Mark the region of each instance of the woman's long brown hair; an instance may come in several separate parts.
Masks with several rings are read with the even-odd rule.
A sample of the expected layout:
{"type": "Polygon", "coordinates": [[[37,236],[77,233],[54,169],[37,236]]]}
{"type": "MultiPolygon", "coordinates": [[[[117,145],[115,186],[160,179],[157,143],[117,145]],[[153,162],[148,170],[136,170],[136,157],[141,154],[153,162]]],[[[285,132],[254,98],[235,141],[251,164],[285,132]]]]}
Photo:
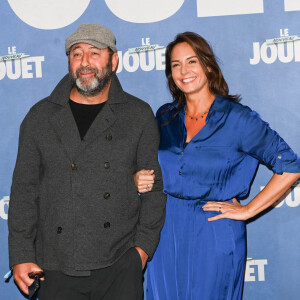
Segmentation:
{"type": "MultiPolygon", "coordinates": [[[[191,46],[195,53],[199,61],[208,80],[209,89],[212,94],[219,95],[223,96],[234,101],[240,101],[240,95],[229,95],[229,91],[228,86],[225,80],[218,64],[215,56],[211,48],[206,40],[196,33],[192,32],[185,32],[177,35],[174,41],[169,44],[166,49],[166,66],[165,73],[168,81],[168,85],[173,98],[173,104],[177,104],[177,108],[174,113],[172,117],[167,123],[173,120],[184,105],[185,101],[185,96],[183,92],[177,87],[172,77],[171,60],[171,56],[174,46],[180,43],[186,42],[191,46]]],[[[165,111],[162,114],[166,113],[170,108],[165,111]]]]}

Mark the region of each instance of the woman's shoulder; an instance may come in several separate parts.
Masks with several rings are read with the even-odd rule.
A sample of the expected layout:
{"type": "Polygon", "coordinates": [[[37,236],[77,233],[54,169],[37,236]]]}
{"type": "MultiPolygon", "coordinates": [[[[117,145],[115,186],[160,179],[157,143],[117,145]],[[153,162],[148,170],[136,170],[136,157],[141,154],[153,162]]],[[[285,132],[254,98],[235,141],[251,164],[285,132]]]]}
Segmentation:
{"type": "Polygon", "coordinates": [[[169,113],[173,111],[174,108],[176,108],[176,104],[172,103],[166,103],[159,107],[159,108],[156,113],[156,118],[160,118],[165,115],[169,115],[169,113]]]}
{"type": "Polygon", "coordinates": [[[220,101],[222,101],[225,106],[226,106],[228,111],[232,116],[236,116],[240,118],[247,118],[245,119],[255,116],[259,116],[257,112],[253,110],[248,106],[239,102],[223,97],[220,97],[220,101]]]}

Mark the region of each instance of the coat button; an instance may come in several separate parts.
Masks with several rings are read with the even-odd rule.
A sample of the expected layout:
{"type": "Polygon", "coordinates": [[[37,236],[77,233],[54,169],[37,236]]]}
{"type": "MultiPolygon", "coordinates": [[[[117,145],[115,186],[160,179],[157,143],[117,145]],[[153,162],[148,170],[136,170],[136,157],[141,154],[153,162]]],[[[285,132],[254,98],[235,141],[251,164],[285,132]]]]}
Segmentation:
{"type": "Polygon", "coordinates": [[[182,174],[180,170],[179,173],[180,176],[182,174]]]}
{"type": "Polygon", "coordinates": [[[104,197],[105,199],[109,199],[110,197],[110,193],[106,192],[105,194],[104,192],[104,197]]]}
{"type": "Polygon", "coordinates": [[[107,141],[108,139],[109,141],[112,140],[112,135],[108,133],[108,135],[107,133],[105,137],[107,141]]]}
{"type": "Polygon", "coordinates": [[[282,159],[282,155],[280,153],[278,156],[278,159],[282,159]]]}
{"type": "Polygon", "coordinates": [[[109,162],[105,162],[104,164],[104,168],[107,169],[111,168],[110,167],[110,166],[109,162]]]}
{"type": "Polygon", "coordinates": [[[57,233],[60,234],[62,233],[62,227],[57,227],[57,233]]]}
{"type": "Polygon", "coordinates": [[[179,194],[177,194],[177,198],[181,198],[181,195],[179,194]]]}
{"type": "Polygon", "coordinates": [[[74,163],[72,163],[71,166],[72,170],[77,170],[77,165],[74,163]]]}
{"type": "Polygon", "coordinates": [[[104,224],[104,228],[109,228],[110,227],[110,223],[109,222],[105,222],[104,224]]]}

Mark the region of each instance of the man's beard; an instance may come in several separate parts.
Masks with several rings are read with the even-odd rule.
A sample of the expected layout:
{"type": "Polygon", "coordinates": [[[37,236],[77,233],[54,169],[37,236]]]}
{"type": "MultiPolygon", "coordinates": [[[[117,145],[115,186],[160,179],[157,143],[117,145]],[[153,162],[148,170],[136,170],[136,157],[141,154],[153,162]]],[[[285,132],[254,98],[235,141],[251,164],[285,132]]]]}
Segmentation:
{"type": "Polygon", "coordinates": [[[69,74],[72,81],[73,86],[77,89],[80,94],[87,96],[93,96],[97,95],[103,91],[107,86],[111,80],[113,72],[112,69],[112,62],[110,58],[105,68],[99,73],[97,69],[95,68],[84,67],[77,69],[75,73],[75,77],[69,65],[69,74]],[[78,76],[81,72],[85,73],[92,72],[95,74],[92,79],[91,77],[87,78],[82,78],[78,76]],[[90,84],[87,83],[90,81],[90,84]]]}

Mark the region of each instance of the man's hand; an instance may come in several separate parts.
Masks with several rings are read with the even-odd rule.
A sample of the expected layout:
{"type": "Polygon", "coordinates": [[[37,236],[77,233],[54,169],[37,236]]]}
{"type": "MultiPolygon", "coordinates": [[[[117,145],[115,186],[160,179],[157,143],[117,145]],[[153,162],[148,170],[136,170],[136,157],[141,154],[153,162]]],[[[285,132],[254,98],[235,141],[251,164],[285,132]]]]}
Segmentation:
{"type": "Polygon", "coordinates": [[[137,251],[138,251],[142,261],[142,269],[144,269],[147,262],[148,256],[144,250],[143,250],[139,247],[135,247],[137,251]]]}
{"type": "MultiPolygon", "coordinates": [[[[19,287],[24,293],[28,295],[28,287],[32,284],[34,280],[30,278],[29,279],[28,273],[33,272],[43,271],[40,267],[33,263],[21,263],[23,264],[18,264],[13,267],[13,276],[15,281],[19,287]]],[[[45,278],[41,278],[42,281],[45,278]]]]}

